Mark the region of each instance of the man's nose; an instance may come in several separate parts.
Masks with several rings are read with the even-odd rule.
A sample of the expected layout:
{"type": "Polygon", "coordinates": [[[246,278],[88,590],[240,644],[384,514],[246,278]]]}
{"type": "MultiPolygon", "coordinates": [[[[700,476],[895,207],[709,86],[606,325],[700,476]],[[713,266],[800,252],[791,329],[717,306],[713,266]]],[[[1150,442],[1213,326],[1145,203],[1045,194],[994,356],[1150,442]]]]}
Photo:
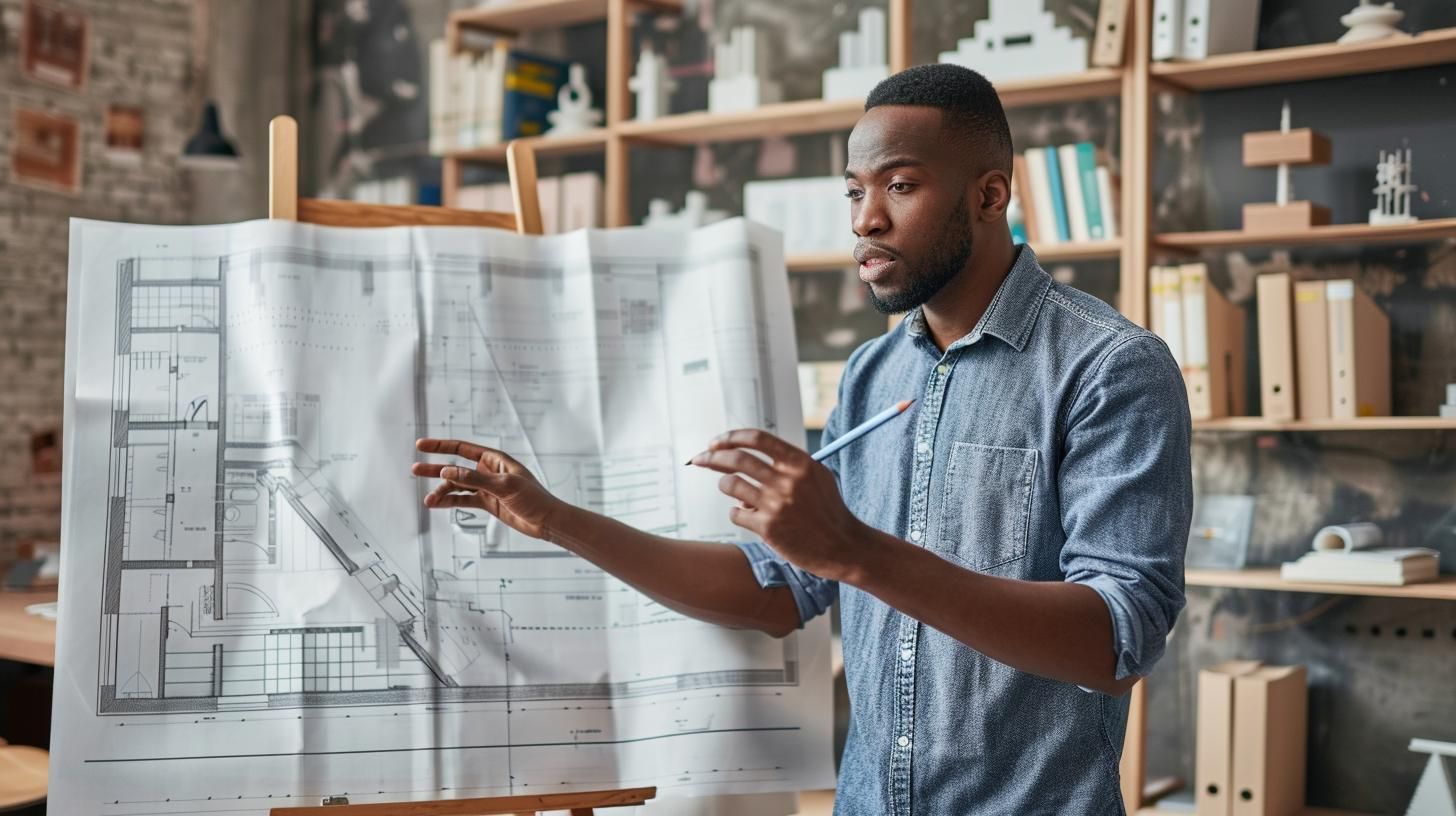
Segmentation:
{"type": "Polygon", "coordinates": [[[868,237],[884,233],[889,227],[889,221],[887,213],[879,197],[867,193],[857,204],[852,213],[852,229],[857,237],[868,237]]]}

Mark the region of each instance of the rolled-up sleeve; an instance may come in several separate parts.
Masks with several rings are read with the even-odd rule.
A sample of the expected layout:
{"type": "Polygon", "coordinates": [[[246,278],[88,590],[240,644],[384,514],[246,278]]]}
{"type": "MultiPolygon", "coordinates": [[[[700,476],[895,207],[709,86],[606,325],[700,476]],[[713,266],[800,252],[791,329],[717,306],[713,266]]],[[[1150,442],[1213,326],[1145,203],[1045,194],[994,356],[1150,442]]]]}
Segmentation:
{"type": "Polygon", "coordinates": [[[760,585],[766,588],[785,586],[790,589],[798,609],[800,618],[800,627],[815,617],[828,611],[838,596],[838,582],[819,577],[793,566],[773,552],[771,548],[758,540],[736,544],[748,559],[751,568],[760,585]]]}
{"type": "Polygon", "coordinates": [[[1192,509],[1191,428],[1186,392],[1180,372],[1166,346],[1155,335],[1139,334],[1118,341],[1089,371],[1069,410],[1058,482],[1065,543],[1059,560],[1067,581],[1087,585],[1103,597],[1112,621],[1117,679],[1146,675],[1164,652],[1166,638],[1184,604],[1183,566],[1192,509]]]}

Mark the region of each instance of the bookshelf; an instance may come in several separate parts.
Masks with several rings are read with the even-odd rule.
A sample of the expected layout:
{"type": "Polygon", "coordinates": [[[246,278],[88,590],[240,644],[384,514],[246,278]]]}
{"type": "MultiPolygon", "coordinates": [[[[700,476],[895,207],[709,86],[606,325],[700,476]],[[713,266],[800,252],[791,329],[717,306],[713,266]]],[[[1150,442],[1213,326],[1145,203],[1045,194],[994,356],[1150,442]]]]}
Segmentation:
{"type": "MultiPolygon", "coordinates": [[[[1093,68],[1075,75],[997,85],[1006,108],[1059,104],[1103,97],[1117,97],[1121,113],[1121,235],[1116,240],[1045,246],[1037,254],[1045,262],[1119,260],[1119,309],[1139,325],[1148,325],[1148,270],[1155,255],[1179,256],[1238,247],[1430,242],[1456,239],[1456,217],[1388,227],[1346,223],[1290,233],[1249,234],[1242,231],[1153,232],[1152,190],[1156,93],[1227,90],[1456,63],[1456,28],[1428,31],[1414,37],[1347,46],[1323,44],[1218,56],[1197,62],[1152,63],[1150,41],[1153,0],[1130,0],[1123,68],[1093,68]]],[[[606,225],[628,226],[629,150],[850,130],[863,108],[857,102],[791,101],[743,113],[684,112],[648,122],[631,121],[627,80],[632,71],[630,12],[639,10],[673,13],[682,8],[677,0],[518,0],[513,3],[452,14],[447,34],[454,50],[465,30],[505,33],[605,19],[607,23],[606,125],[600,131],[553,143],[551,136],[532,140],[538,155],[569,155],[601,151],[605,154],[606,225]]],[[[1320,592],[1456,600],[1456,583],[1448,578],[1436,584],[1378,588],[1285,583],[1267,569],[1223,573],[1189,569],[1187,584],[1279,591],[1320,592]]],[[[1399,417],[1281,422],[1243,417],[1194,424],[1202,431],[1456,431],[1456,420],[1431,417],[1399,417]]],[[[1128,812],[1147,814],[1171,812],[1144,806],[1146,701],[1142,683],[1133,690],[1121,771],[1128,812]]],[[[890,70],[897,71],[910,65],[911,0],[887,0],[890,70]]],[[[445,156],[445,204],[453,204],[464,163],[500,163],[503,150],[492,147],[445,156]]],[[[794,272],[838,269],[855,265],[847,245],[844,252],[789,257],[786,265],[794,272]]],[[[1309,816],[1356,816],[1345,811],[1308,808],[1309,816]]]]}

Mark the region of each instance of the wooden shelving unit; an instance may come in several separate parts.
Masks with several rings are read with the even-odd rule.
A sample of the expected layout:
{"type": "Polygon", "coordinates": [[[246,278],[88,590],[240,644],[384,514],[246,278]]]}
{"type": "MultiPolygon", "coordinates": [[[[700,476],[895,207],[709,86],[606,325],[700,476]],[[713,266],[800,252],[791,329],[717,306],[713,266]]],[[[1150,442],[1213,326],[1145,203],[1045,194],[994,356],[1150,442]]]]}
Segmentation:
{"type": "MultiPolygon", "coordinates": [[[[1039,260],[1043,262],[1067,262],[1116,259],[1120,256],[1123,244],[1121,240],[1115,239],[1088,242],[1062,243],[1033,248],[1039,260]]],[[[805,272],[833,270],[857,266],[851,252],[840,252],[833,252],[791,255],[786,258],[786,266],[790,272],[805,272]]]]}
{"type": "Polygon", "coordinates": [[[1456,576],[1445,575],[1435,582],[1390,586],[1335,583],[1311,583],[1286,581],[1280,577],[1280,569],[1276,568],[1251,568],[1234,570],[1186,569],[1184,582],[1189,586],[1234,588],[1290,592],[1456,601],[1456,576]]]}
{"type": "MultiPolygon", "coordinates": [[[[451,24],[465,30],[476,30],[493,34],[514,35],[531,30],[563,27],[608,19],[610,0],[515,0],[515,2],[460,10],[452,13],[449,19],[451,24]]],[[[664,13],[681,13],[681,3],[676,0],[632,0],[630,5],[634,9],[664,13]]]]}
{"type": "Polygon", "coordinates": [[[1236,417],[1193,422],[1194,431],[1273,432],[1319,432],[1419,430],[1456,431],[1456,418],[1423,417],[1366,417],[1342,420],[1332,419],[1281,421],[1268,420],[1261,417],[1236,417]]]}
{"type": "Polygon", "coordinates": [[[1200,61],[1155,63],[1151,68],[1152,76],[1161,82],[1186,90],[1206,91],[1323,79],[1443,64],[1456,62],[1456,29],[1439,29],[1422,33],[1409,39],[1390,39],[1351,45],[1321,44],[1217,56],[1200,61]]]}
{"type": "MultiPolygon", "coordinates": [[[[1127,28],[1128,52],[1123,69],[1093,69],[1070,76],[998,85],[1004,107],[1047,105],[1116,96],[1121,104],[1121,235],[1117,240],[1047,246],[1037,251],[1043,262],[1119,259],[1120,310],[1131,320],[1147,326],[1148,270],[1155,254],[1181,254],[1240,247],[1456,240],[1456,217],[1401,226],[1335,225],[1295,233],[1249,234],[1239,230],[1152,234],[1152,189],[1156,92],[1169,89],[1193,92],[1258,86],[1456,63],[1456,29],[1429,31],[1412,38],[1348,46],[1325,44],[1230,55],[1184,63],[1152,63],[1150,43],[1153,0],[1132,0],[1127,28]]],[[[634,8],[676,13],[681,0],[519,0],[511,4],[452,14],[447,35],[456,49],[465,30],[505,33],[605,19],[607,24],[606,126],[597,132],[554,143],[546,137],[534,141],[542,155],[605,152],[606,225],[629,225],[628,198],[629,151],[634,147],[675,146],[849,130],[863,111],[860,102],[795,101],[737,114],[683,113],[648,122],[631,121],[627,79],[633,68],[629,14],[634,8]]],[[[1269,431],[1456,430],[1456,420],[1421,417],[1275,423],[1248,417],[1197,423],[1199,431],[1269,431]]],[[[1124,799],[1130,813],[1161,814],[1160,808],[1144,808],[1146,702],[1143,686],[1134,687],[1121,768],[1124,799]]],[[[1194,570],[1188,572],[1188,584],[1286,591],[1336,591],[1328,585],[1285,584],[1268,571],[1250,570],[1227,574],[1194,570]]],[[[892,73],[910,66],[911,0],[888,0],[889,60],[892,73]]],[[[1338,587],[1353,594],[1456,600],[1456,583],[1449,579],[1437,584],[1400,588],[1338,587]]],[[[464,162],[501,162],[504,151],[495,147],[445,157],[445,204],[453,203],[464,162]]],[[[790,257],[786,265],[795,272],[842,268],[855,264],[847,252],[790,257]]],[[[1310,808],[1307,816],[1355,816],[1343,811],[1310,808]]]]}
{"type": "Polygon", "coordinates": [[[1376,226],[1365,224],[1344,224],[1320,226],[1287,232],[1251,233],[1243,230],[1203,231],[1158,234],[1154,239],[1158,248],[1170,250],[1189,251],[1238,247],[1340,244],[1411,243],[1456,239],[1456,218],[1443,218],[1415,222],[1411,224],[1376,226]]]}
{"type": "MultiPolygon", "coordinates": [[[[569,136],[540,136],[518,140],[530,145],[538,157],[556,157],[572,155],[588,154],[604,150],[610,135],[606,128],[597,128],[586,132],[569,136]]],[[[506,161],[506,142],[464,150],[450,151],[446,156],[457,161],[504,165],[506,161]]]]}

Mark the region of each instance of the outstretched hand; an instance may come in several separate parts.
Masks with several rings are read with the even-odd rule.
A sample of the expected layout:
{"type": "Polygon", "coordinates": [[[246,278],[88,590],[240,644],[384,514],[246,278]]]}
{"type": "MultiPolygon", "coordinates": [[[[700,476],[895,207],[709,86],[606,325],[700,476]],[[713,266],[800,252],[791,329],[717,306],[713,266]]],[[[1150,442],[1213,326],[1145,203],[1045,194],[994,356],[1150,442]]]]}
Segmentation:
{"type": "Polygon", "coordinates": [[[426,438],[417,441],[416,446],[420,452],[453,455],[469,461],[469,465],[418,462],[412,465],[411,471],[416,477],[442,479],[441,483],[425,496],[424,503],[432,508],[471,507],[485,510],[512,528],[533,538],[547,539],[551,530],[551,522],[561,502],[550,494],[523,465],[500,451],[462,441],[426,438]]]}
{"type": "Polygon", "coordinates": [[[871,538],[868,527],[855,517],[842,500],[834,474],[806,452],[763,430],[735,430],[713,439],[706,451],[693,457],[689,463],[724,474],[719,483],[720,491],[742,503],[730,510],[730,520],[736,525],[751,531],[792,564],[822,577],[844,581],[853,573],[859,552],[871,538]],[[757,451],[772,461],[768,461],[748,451],[757,451]]]}

